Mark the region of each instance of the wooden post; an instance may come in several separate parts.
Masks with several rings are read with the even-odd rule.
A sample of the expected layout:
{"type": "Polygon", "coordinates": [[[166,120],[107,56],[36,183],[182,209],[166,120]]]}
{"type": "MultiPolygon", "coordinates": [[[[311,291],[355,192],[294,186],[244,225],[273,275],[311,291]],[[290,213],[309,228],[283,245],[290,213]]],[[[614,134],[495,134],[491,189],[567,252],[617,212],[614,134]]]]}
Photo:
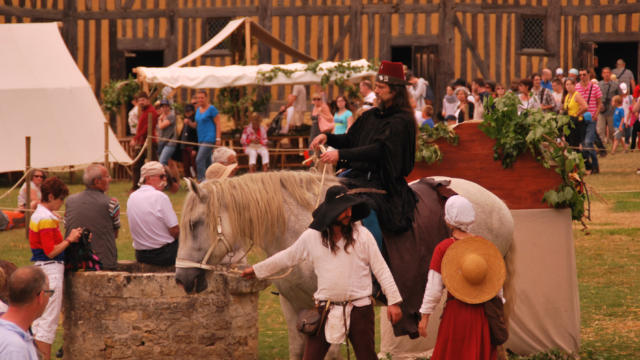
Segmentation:
{"type": "Polygon", "coordinates": [[[26,188],[25,214],[25,234],[27,239],[29,238],[29,234],[31,210],[31,177],[29,174],[31,167],[31,145],[31,140],[30,136],[25,136],[25,151],[26,155],[25,164],[25,172],[26,176],[25,180],[26,188]]]}
{"type": "Polygon", "coordinates": [[[152,139],[153,134],[152,119],[152,115],[150,112],[148,115],[148,119],[147,138],[146,140],[147,144],[147,157],[145,161],[146,162],[148,162],[152,160],[152,148],[153,144],[152,139]]]}
{"type": "Polygon", "coordinates": [[[108,172],[109,174],[110,172],[109,159],[109,122],[105,121],[104,126],[104,165],[108,172]]]}
{"type": "Polygon", "coordinates": [[[246,65],[251,65],[251,40],[250,23],[251,19],[247,18],[245,20],[245,61],[246,65]]]}

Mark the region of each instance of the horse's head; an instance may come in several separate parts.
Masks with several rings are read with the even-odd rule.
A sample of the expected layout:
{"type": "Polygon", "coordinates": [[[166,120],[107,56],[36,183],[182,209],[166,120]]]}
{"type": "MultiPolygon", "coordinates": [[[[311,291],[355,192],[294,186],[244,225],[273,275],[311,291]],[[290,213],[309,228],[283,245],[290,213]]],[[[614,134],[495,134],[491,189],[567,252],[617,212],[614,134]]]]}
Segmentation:
{"type": "Polygon", "coordinates": [[[218,264],[231,250],[227,239],[230,234],[223,232],[222,217],[223,219],[222,209],[212,209],[212,200],[216,203],[214,187],[200,186],[190,179],[186,179],[189,191],[186,197],[181,218],[179,246],[176,263],[176,282],[182,286],[187,293],[204,291],[207,287],[205,272],[208,264],[218,264]]]}

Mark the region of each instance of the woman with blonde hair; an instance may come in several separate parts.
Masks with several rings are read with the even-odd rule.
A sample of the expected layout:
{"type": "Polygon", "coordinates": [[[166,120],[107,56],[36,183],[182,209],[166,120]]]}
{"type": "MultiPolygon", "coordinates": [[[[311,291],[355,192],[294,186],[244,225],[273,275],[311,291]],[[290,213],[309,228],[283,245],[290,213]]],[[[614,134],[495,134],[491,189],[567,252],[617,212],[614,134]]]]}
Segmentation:
{"type": "Polygon", "coordinates": [[[312,102],[314,106],[312,110],[311,118],[312,122],[309,141],[312,142],[315,137],[322,133],[328,132],[332,132],[335,126],[334,122],[334,118],[329,107],[323,99],[322,94],[317,92],[312,95],[312,102]]]}
{"type": "Polygon", "coordinates": [[[262,119],[260,115],[254,112],[249,116],[250,124],[245,127],[241,139],[241,143],[244,148],[244,152],[249,156],[249,172],[256,172],[257,155],[260,155],[262,163],[262,170],[267,171],[269,167],[269,153],[267,147],[267,132],[265,127],[261,125],[262,119]]]}

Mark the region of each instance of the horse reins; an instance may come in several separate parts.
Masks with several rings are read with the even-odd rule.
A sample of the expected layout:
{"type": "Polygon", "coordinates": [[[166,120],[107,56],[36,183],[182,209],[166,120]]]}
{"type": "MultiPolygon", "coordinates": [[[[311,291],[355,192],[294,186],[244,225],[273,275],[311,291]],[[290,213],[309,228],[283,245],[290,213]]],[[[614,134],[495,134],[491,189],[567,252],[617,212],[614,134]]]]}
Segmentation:
{"type": "MultiPolygon", "coordinates": [[[[227,240],[222,231],[222,227],[221,216],[218,216],[217,219],[216,229],[217,233],[216,239],[211,245],[208,250],[203,259],[200,263],[196,262],[190,260],[177,258],[175,265],[176,268],[198,268],[206,270],[216,270],[216,266],[208,264],[208,260],[215,249],[221,243],[224,245],[227,251],[225,255],[228,254],[233,253],[233,248],[227,240]]],[[[243,257],[248,253],[248,250],[243,257]]]]}

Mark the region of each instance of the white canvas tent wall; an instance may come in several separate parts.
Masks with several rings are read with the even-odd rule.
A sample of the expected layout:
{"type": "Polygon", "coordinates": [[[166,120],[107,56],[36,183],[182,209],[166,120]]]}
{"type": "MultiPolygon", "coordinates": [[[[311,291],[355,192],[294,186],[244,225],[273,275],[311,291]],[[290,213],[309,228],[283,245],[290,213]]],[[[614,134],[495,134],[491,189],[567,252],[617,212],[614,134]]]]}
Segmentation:
{"type": "MultiPolygon", "coordinates": [[[[56,23],[31,23],[27,24],[0,24],[0,116],[0,147],[4,155],[0,164],[0,172],[19,171],[25,169],[25,136],[31,136],[31,166],[45,168],[83,165],[104,160],[104,127],[105,117],[91,88],[71,56],[61,36],[56,23]]],[[[110,129],[109,136],[110,161],[132,161],[110,129]]]]}

